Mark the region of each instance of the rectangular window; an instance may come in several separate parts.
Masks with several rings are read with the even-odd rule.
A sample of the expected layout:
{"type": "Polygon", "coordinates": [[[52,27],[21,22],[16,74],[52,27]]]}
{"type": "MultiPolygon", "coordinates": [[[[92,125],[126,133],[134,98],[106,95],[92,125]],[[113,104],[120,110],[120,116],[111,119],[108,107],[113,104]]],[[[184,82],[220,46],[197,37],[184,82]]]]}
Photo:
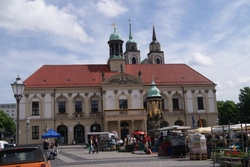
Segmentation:
{"type": "Polygon", "coordinates": [[[127,100],[119,100],[119,108],[122,109],[127,109],[127,100]]]}
{"type": "Polygon", "coordinates": [[[32,126],[32,139],[39,139],[39,126],[32,126]]]}
{"type": "Polygon", "coordinates": [[[204,109],[203,98],[204,97],[197,97],[198,110],[204,109]]]}
{"type": "Polygon", "coordinates": [[[165,109],[165,108],[164,105],[165,107],[164,100],[164,99],[162,99],[162,111],[166,110],[165,109]]]}
{"type": "Polygon", "coordinates": [[[39,102],[32,102],[32,115],[39,115],[39,102]]]}
{"type": "Polygon", "coordinates": [[[60,101],[62,102],[58,102],[58,106],[60,114],[61,113],[65,113],[66,111],[66,102],[64,101],[60,101]]]}
{"type": "Polygon", "coordinates": [[[78,112],[82,112],[82,101],[75,101],[75,112],[80,113],[78,112]]]}
{"type": "Polygon", "coordinates": [[[179,105],[178,98],[174,98],[173,101],[173,110],[179,110],[179,105]]]}
{"type": "Polygon", "coordinates": [[[143,102],[144,109],[147,109],[147,100],[145,98],[143,102]]]}
{"type": "Polygon", "coordinates": [[[91,111],[94,112],[98,112],[98,101],[96,100],[92,100],[91,103],[91,111]]]}

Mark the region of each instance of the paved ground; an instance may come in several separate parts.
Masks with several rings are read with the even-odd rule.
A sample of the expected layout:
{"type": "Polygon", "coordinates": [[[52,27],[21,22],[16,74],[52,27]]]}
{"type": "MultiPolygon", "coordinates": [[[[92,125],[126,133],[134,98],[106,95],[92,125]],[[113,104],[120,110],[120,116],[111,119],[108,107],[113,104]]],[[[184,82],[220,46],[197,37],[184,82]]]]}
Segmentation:
{"type": "MultiPolygon", "coordinates": [[[[122,153],[114,151],[99,152],[99,154],[89,154],[87,149],[84,148],[84,146],[74,146],[68,147],[70,146],[59,147],[59,153],[55,160],[51,161],[53,167],[110,167],[149,167],[184,167],[182,166],[189,167],[213,167],[213,164],[211,160],[190,160],[189,157],[182,158],[158,157],[156,153],[148,155],[143,155],[128,153],[122,153]]],[[[217,166],[219,165],[214,165],[217,166]]]]}

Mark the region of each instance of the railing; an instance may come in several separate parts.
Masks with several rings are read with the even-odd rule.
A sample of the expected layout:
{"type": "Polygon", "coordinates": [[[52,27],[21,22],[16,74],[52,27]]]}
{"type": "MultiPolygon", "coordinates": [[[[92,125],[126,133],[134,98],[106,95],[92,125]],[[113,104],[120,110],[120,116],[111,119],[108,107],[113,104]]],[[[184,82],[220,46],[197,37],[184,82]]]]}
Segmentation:
{"type": "Polygon", "coordinates": [[[166,115],[180,115],[184,114],[184,113],[183,109],[181,109],[172,111],[167,110],[163,111],[163,114],[166,115]]]}
{"type": "Polygon", "coordinates": [[[123,109],[121,110],[105,110],[104,112],[104,116],[113,116],[118,115],[116,116],[129,115],[146,115],[146,110],[144,109],[123,109]]]}
{"type": "MultiPolygon", "coordinates": [[[[105,110],[104,112],[104,116],[112,116],[133,115],[147,115],[147,113],[146,109],[123,109],[121,110],[105,110]]],[[[102,117],[102,113],[100,112],[96,112],[98,113],[90,113],[87,115],[84,113],[74,113],[71,115],[67,114],[69,113],[60,114],[56,114],[55,117],[58,118],[63,118],[61,119],[69,118],[73,119],[84,118],[100,118],[102,117]]],[[[178,110],[171,111],[167,110],[162,111],[162,114],[165,115],[180,115],[184,114],[183,108],[178,110]]]]}
{"type": "Polygon", "coordinates": [[[71,115],[70,115],[67,113],[58,113],[54,116],[57,118],[61,119],[65,119],[69,118],[72,119],[87,118],[100,118],[102,117],[102,113],[101,112],[93,113],[93,112],[88,114],[88,115],[82,112],[80,113],[74,113],[71,115]]]}

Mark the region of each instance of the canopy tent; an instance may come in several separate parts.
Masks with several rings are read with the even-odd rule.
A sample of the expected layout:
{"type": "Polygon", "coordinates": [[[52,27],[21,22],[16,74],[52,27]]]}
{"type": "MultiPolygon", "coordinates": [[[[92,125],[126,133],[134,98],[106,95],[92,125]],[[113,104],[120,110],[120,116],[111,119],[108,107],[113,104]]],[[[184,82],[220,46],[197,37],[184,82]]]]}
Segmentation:
{"type": "Polygon", "coordinates": [[[201,128],[193,129],[194,134],[195,133],[211,133],[211,127],[199,127],[201,128]]]}
{"type": "Polygon", "coordinates": [[[49,131],[42,135],[42,139],[49,138],[60,138],[61,136],[62,135],[56,132],[52,129],[49,129],[49,131]]]}
{"type": "Polygon", "coordinates": [[[161,131],[174,130],[185,130],[192,129],[191,126],[184,126],[174,125],[176,126],[171,126],[159,128],[156,130],[161,131]]]}
{"type": "Polygon", "coordinates": [[[146,133],[146,132],[139,130],[135,130],[137,131],[132,132],[132,135],[145,135],[146,133]]]}
{"type": "Polygon", "coordinates": [[[212,133],[213,130],[213,133],[227,131],[229,131],[229,128],[231,129],[230,130],[235,131],[240,131],[242,127],[243,132],[246,129],[250,129],[250,124],[233,124],[231,125],[230,126],[230,127],[228,126],[230,125],[220,125],[209,127],[201,127],[194,129],[188,130],[188,132],[197,133],[212,133]]]}

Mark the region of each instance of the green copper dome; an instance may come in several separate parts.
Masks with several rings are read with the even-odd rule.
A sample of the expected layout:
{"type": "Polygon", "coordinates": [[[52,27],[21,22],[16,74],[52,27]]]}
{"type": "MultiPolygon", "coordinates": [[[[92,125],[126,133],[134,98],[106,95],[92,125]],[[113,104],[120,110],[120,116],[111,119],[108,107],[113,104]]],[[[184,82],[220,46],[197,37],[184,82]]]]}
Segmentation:
{"type": "Polygon", "coordinates": [[[112,40],[122,40],[122,36],[118,33],[116,31],[116,27],[114,27],[114,33],[111,34],[109,38],[110,42],[112,40]]]}
{"type": "Polygon", "coordinates": [[[148,89],[147,94],[147,98],[154,97],[161,97],[161,94],[159,93],[161,93],[159,89],[157,88],[155,83],[154,80],[153,80],[151,84],[151,87],[148,89]]]}
{"type": "Polygon", "coordinates": [[[115,32],[111,34],[109,38],[109,40],[122,40],[122,38],[120,34],[115,32]]]}
{"type": "Polygon", "coordinates": [[[136,43],[136,41],[132,39],[130,39],[125,43],[136,43]]]}

